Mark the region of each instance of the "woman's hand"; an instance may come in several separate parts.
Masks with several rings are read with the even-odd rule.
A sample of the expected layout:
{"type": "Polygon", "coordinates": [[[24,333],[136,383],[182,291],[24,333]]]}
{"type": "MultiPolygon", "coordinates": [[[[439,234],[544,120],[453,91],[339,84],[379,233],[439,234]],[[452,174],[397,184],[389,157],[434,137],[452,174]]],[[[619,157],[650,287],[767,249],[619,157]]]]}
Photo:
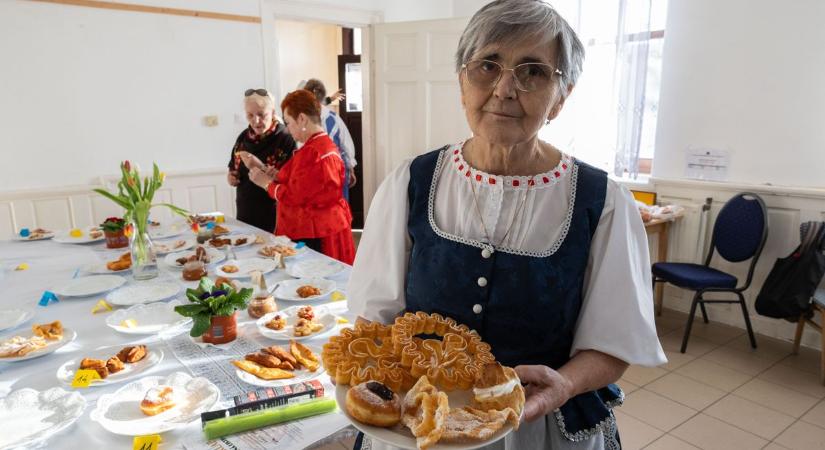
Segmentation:
{"type": "Polygon", "coordinates": [[[240,151],[239,154],[241,160],[246,167],[250,170],[257,168],[263,168],[264,164],[262,162],[258,157],[247,151],[240,151]]]}
{"type": "Polygon", "coordinates": [[[265,172],[272,180],[277,181],[277,175],[279,171],[280,170],[273,166],[266,166],[265,172]]]}
{"type": "Polygon", "coordinates": [[[514,368],[522,383],[525,384],[526,398],[525,406],[522,415],[523,420],[531,421],[550,413],[564,404],[572,396],[573,384],[560,373],[544,365],[521,365],[514,368]]]}
{"type": "Polygon", "coordinates": [[[273,177],[271,177],[265,172],[259,168],[255,167],[255,168],[250,169],[249,176],[250,180],[255,184],[261,188],[266,189],[273,180],[273,177]]]}
{"type": "Polygon", "coordinates": [[[240,183],[239,175],[238,171],[229,170],[227,176],[227,181],[230,186],[237,187],[240,183]]]}
{"type": "Polygon", "coordinates": [[[357,180],[354,169],[349,169],[349,188],[350,188],[354,187],[357,182],[357,180]]]}

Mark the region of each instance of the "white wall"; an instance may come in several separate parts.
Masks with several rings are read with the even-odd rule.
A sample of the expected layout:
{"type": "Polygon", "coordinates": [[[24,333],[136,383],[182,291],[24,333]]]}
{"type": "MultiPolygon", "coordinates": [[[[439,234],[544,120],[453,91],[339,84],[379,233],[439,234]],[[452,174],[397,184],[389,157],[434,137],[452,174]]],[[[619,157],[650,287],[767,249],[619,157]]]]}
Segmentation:
{"type": "Polygon", "coordinates": [[[665,39],[662,86],[653,172],[654,177],[684,178],[685,149],[689,147],[708,147],[729,150],[731,155],[729,180],[735,182],[818,187],[825,186],[825,51],[825,2],[818,0],[796,0],[788,2],[765,0],[670,0],[665,39]]]}
{"type": "MultiPolygon", "coordinates": [[[[337,56],[341,53],[342,43],[341,28],[335,25],[281,20],[276,20],[275,25],[280,58],[280,69],[278,74],[281,97],[295,89],[300,81],[310,78],[319,78],[331,93],[338,87],[338,73],[337,56]]],[[[276,99],[279,104],[280,99],[276,99]]]]}

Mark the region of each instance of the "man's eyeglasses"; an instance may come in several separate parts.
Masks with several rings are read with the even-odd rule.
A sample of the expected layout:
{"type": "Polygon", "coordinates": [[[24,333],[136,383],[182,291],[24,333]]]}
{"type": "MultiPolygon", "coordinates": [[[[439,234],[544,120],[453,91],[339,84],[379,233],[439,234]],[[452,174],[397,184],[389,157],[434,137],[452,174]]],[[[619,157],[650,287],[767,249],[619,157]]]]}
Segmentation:
{"type": "Polygon", "coordinates": [[[248,97],[254,94],[256,94],[260,96],[268,96],[268,91],[265,89],[260,88],[262,89],[247,89],[244,94],[245,97],[248,97]]]}
{"type": "Polygon", "coordinates": [[[539,91],[547,88],[555,75],[562,75],[561,71],[548,64],[540,63],[523,63],[511,68],[505,68],[497,62],[488,60],[475,60],[462,65],[462,69],[466,71],[468,80],[475,86],[484,89],[490,89],[496,86],[504,71],[512,71],[517,89],[524,92],[530,92],[539,91]]]}

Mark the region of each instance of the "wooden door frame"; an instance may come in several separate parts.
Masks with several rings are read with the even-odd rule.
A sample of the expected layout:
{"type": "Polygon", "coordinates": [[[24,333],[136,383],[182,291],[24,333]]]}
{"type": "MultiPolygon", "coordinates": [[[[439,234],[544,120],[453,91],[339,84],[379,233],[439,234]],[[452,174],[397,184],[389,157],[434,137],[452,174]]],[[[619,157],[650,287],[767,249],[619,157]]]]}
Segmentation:
{"type": "Polygon", "coordinates": [[[262,41],[264,66],[264,77],[266,84],[277,100],[285,94],[280,92],[278,77],[280,70],[280,58],[278,50],[275,20],[279,19],[331,24],[353,28],[360,28],[362,32],[362,47],[361,52],[364,84],[363,89],[364,112],[362,114],[362,162],[363,178],[358,182],[363,183],[364,205],[364,213],[366,217],[370,202],[381,180],[377,180],[376,164],[374,82],[374,34],[372,25],[384,22],[383,12],[346,7],[338,4],[332,4],[293,0],[260,0],[262,41]]]}

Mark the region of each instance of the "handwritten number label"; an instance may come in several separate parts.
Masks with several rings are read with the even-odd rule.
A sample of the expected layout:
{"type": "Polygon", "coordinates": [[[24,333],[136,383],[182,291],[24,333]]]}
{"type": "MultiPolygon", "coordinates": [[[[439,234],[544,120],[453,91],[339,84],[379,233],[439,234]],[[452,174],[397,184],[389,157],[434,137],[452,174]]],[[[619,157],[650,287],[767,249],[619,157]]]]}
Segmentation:
{"type": "Polygon", "coordinates": [[[71,386],[75,388],[88,388],[92,381],[100,378],[100,377],[97,371],[89,369],[76,371],[71,386]]]}
{"type": "Polygon", "coordinates": [[[161,442],[161,435],[147,435],[145,436],[138,436],[134,437],[133,444],[133,450],[158,450],[159,443],[161,442]]]}

